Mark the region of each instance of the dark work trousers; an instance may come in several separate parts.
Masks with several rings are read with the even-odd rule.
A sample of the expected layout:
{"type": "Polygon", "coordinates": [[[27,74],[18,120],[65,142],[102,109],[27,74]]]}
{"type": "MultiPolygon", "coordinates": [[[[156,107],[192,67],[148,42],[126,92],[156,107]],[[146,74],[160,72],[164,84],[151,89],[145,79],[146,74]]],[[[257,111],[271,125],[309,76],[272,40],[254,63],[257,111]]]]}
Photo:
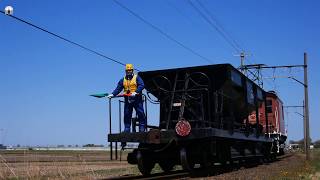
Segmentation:
{"type": "Polygon", "coordinates": [[[145,115],[143,105],[142,95],[137,95],[134,97],[126,97],[125,99],[124,112],[124,116],[125,132],[130,132],[131,123],[133,108],[134,108],[138,116],[139,124],[139,130],[140,132],[144,132],[145,130],[145,115]]]}

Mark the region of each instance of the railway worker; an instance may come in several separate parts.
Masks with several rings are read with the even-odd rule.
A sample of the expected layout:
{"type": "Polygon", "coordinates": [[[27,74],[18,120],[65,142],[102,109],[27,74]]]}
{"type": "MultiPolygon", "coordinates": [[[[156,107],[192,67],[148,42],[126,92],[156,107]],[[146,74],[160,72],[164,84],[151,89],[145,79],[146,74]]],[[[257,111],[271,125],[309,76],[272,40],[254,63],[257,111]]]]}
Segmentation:
{"type": "Polygon", "coordinates": [[[144,132],[145,130],[145,117],[143,105],[142,95],[142,91],[144,88],[144,83],[143,81],[138,75],[134,74],[134,68],[132,64],[126,64],[125,67],[125,74],[124,78],[121,78],[115,90],[111,94],[106,97],[111,98],[115,96],[116,96],[123,90],[124,94],[128,95],[130,96],[124,96],[125,101],[124,110],[124,123],[125,127],[124,132],[130,132],[131,121],[132,117],[133,107],[137,113],[139,122],[139,132],[144,132]]]}

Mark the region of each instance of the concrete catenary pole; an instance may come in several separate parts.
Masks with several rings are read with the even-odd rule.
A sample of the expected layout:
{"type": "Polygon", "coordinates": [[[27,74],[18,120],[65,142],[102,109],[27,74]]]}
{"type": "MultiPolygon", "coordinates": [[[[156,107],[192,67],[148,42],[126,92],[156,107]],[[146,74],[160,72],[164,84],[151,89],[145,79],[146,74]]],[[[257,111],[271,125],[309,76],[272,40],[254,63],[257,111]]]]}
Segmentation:
{"type": "Polygon", "coordinates": [[[307,139],[306,127],[306,123],[305,108],[305,102],[303,99],[303,105],[302,103],[303,111],[303,117],[302,115],[303,119],[303,125],[304,139],[304,143],[303,141],[304,145],[304,151],[306,155],[307,149],[307,143],[306,139],[307,139]]]}
{"type": "Polygon", "coordinates": [[[305,154],[306,152],[306,160],[310,160],[310,154],[309,150],[310,146],[310,140],[309,123],[309,111],[308,94],[308,79],[307,74],[308,76],[307,69],[307,54],[305,51],[304,56],[304,84],[305,102],[305,119],[304,117],[305,123],[305,131],[306,135],[305,139],[306,149],[305,154]]]}
{"type": "Polygon", "coordinates": [[[245,56],[244,52],[241,52],[240,55],[241,64],[240,65],[242,73],[246,74],[245,73],[246,70],[244,68],[244,60],[245,56]]]}
{"type": "MultiPolygon", "coordinates": [[[[109,98],[109,104],[108,102],[109,112],[109,134],[112,134],[112,116],[111,112],[112,114],[111,110],[112,112],[111,103],[111,98],[109,98]]],[[[112,147],[113,145],[111,141],[110,142],[110,160],[113,160],[113,147],[112,147]]]]}

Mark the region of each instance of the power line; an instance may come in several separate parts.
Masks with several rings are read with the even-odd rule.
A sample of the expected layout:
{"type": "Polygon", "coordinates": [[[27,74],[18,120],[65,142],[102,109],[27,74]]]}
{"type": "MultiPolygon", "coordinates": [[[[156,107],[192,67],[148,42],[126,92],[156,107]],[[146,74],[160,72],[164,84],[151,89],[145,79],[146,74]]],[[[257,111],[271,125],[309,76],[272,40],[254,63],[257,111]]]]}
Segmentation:
{"type": "MultiPolygon", "coordinates": [[[[204,14],[198,7],[193,4],[191,0],[188,0],[189,4],[199,13],[201,17],[205,19],[214,29],[220,33],[220,34],[238,53],[242,54],[245,56],[244,52],[244,48],[240,46],[238,42],[230,35],[223,26],[205,6],[201,1],[197,0],[195,0],[204,11],[204,14]],[[210,16],[211,20],[205,16],[205,13],[209,18],[210,16]],[[241,53],[240,52],[241,49],[241,53]]],[[[256,79],[260,79],[254,73],[247,69],[247,71],[256,79]]],[[[248,58],[247,61],[251,64],[253,64],[248,58]]],[[[263,85],[263,81],[259,82],[260,83],[263,85]]],[[[261,72],[259,72],[258,75],[261,75],[261,72]]],[[[244,61],[244,56],[243,59],[244,61]]]]}
{"type": "MultiPolygon", "coordinates": [[[[226,30],[223,26],[205,6],[201,1],[197,0],[195,0],[200,6],[204,11],[211,19],[215,24],[212,23],[211,25],[216,25],[213,27],[217,27],[214,29],[218,29],[221,30],[221,34],[226,35],[224,36],[230,40],[230,41],[227,40],[227,42],[230,42],[229,44],[233,47],[239,52],[239,50],[241,50],[240,57],[241,55],[243,56],[241,59],[241,68],[244,64],[244,58],[246,55],[244,52],[244,50],[239,44],[226,30]],[[233,43],[231,44],[230,44],[231,42],[233,43]]],[[[252,75],[252,80],[257,82],[259,86],[263,87],[263,82],[260,76],[262,77],[262,73],[260,71],[256,72],[253,72],[248,69],[246,71],[250,73],[246,75],[249,77],[249,74],[252,75]]],[[[192,6],[193,4],[193,8],[197,9],[200,11],[191,1],[192,0],[189,0],[189,4],[190,2],[192,6]]],[[[248,64],[254,64],[248,59],[246,60],[250,63],[248,64]]],[[[200,12],[199,12],[197,13],[202,13],[200,12]]],[[[268,81],[267,83],[269,83],[268,81]]]]}
{"type": "MultiPolygon", "coordinates": [[[[217,29],[221,30],[220,34],[222,35],[223,34],[228,38],[233,42],[231,44],[231,42],[226,39],[227,42],[230,42],[229,44],[233,47],[239,52],[240,49],[243,53],[244,51],[244,50],[239,44],[226,30],[223,26],[205,6],[200,0],[195,0],[200,6],[204,11],[211,19],[215,24],[207,22],[212,25],[214,25],[215,29],[217,30],[217,29]]],[[[263,79],[259,80],[260,77],[257,77],[260,76],[262,77],[262,75],[260,71],[256,72],[257,76],[252,72],[248,69],[245,71],[247,71],[252,75],[254,79],[252,80],[258,80],[258,84],[260,84],[263,88],[263,79]]],[[[198,13],[203,15],[203,17],[206,19],[202,12],[190,1],[192,0],[187,0],[194,9],[198,9],[198,13]]],[[[255,64],[257,63],[252,63],[249,59],[245,59],[247,60],[249,64],[255,64]]],[[[271,85],[270,81],[267,79],[266,80],[266,84],[267,82],[270,86],[271,85]]],[[[271,83],[274,84],[275,82],[271,83]]]]}
{"type": "MultiPolygon", "coordinates": [[[[201,1],[197,0],[195,0],[204,11],[203,13],[199,8],[198,8],[189,0],[189,4],[199,13],[201,17],[205,19],[215,30],[219,32],[230,45],[232,47],[233,47],[238,53],[240,49],[242,52],[239,56],[244,52],[244,48],[240,46],[240,44],[232,37],[218,20],[205,6],[201,1]],[[208,18],[204,15],[206,14],[209,18],[208,18]],[[211,23],[214,22],[215,24],[211,23]],[[211,17],[211,22],[210,20],[211,17]]],[[[253,72],[248,69],[245,70],[250,73],[246,76],[250,77],[249,74],[252,76],[252,80],[255,81],[260,79],[262,80],[257,83],[263,87],[263,79],[259,77],[258,76],[262,76],[262,72],[258,72],[253,72]],[[257,73],[258,77],[256,74],[254,74],[257,73]]],[[[175,9],[177,12],[191,22],[191,20],[184,15],[178,8],[168,1],[166,1],[168,5],[175,9]]],[[[265,79],[265,82],[270,85],[275,83],[270,83],[269,79],[265,79]]],[[[249,64],[255,64],[257,63],[252,63],[248,58],[247,60],[249,64]]]]}
{"type": "Polygon", "coordinates": [[[223,26],[214,16],[205,6],[201,1],[197,0],[196,1],[201,7],[208,16],[215,22],[216,26],[220,27],[220,29],[225,35],[231,39],[233,43],[236,47],[242,51],[244,51],[243,49],[235,39],[233,38],[232,37],[226,30],[223,26]]]}
{"type": "Polygon", "coordinates": [[[240,53],[240,50],[239,49],[218,27],[213,23],[212,22],[209,18],[207,18],[203,12],[196,6],[193,4],[191,0],[188,0],[188,4],[189,3],[191,7],[193,7],[196,12],[213,28],[220,34],[227,43],[239,53],[240,53]]]}
{"type": "MultiPolygon", "coordinates": [[[[239,53],[240,53],[241,61],[241,66],[243,66],[244,56],[245,58],[244,50],[239,44],[226,30],[222,25],[204,5],[204,4],[197,0],[196,1],[204,11],[204,12],[199,9],[191,0],[188,0],[188,2],[193,9],[213,28],[217,31],[230,46],[239,53]],[[210,19],[211,17],[211,21],[210,19]]],[[[258,84],[262,86],[263,86],[263,82],[261,81],[259,81],[259,77],[257,77],[257,75],[260,76],[261,74],[260,72],[256,74],[247,69],[246,71],[248,71],[253,77],[253,81],[254,81],[258,80],[258,84]]]]}
{"type": "MultiPolygon", "coordinates": [[[[229,45],[235,49],[239,54],[240,52],[241,60],[241,66],[243,66],[243,61],[245,56],[244,50],[239,44],[226,30],[218,20],[214,16],[205,6],[205,5],[198,0],[196,0],[196,1],[204,11],[203,13],[191,0],[188,0],[188,2],[198,13],[204,20],[208,23],[227,41],[229,45]],[[210,19],[211,17],[211,21],[210,19]]],[[[245,71],[247,71],[254,77],[253,81],[259,80],[259,76],[258,78],[257,75],[260,76],[261,74],[260,72],[256,74],[248,70],[245,71]]],[[[258,85],[259,84],[263,85],[263,82],[258,81],[258,85]]],[[[248,62],[250,63],[249,59],[248,62]]]]}
{"type": "MultiPolygon", "coordinates": [[[[99,56],[109,60],[115,63],[125,66],[125,63],[124,63],[120,61],[105,55],[99,52],[98,52],[76,42],[66,38],[62,36],[52,32],[48,30],[36,25],[32,23],[22,19],[13,15],[6,15],[1,9],[0,11],[1,13],[12,18],[17,20],[23,23],[33,27],[46,33],[51,35],[55,37],[71,44],[79,47],[83,49],[99,56]]],[[[135,70],[139,71],[138,69],[135,70]]]]}
{"type": "Polygon", "coordinates": [[[185,18],[191,25],[195,26],[196,23],[192,20],[191,20],[189,16],[184,13],[184,12],[171,2],[169,0],[165,0],[166,4],[168,5],[173,9],[181,16],[185,18]]]}
{"type": "Polygon", "coordinates": [[[205,60],[210,63],[212,63],[213,62],[209,59],[205,57],[189,47],[185,45],[179,41],[172,37],[172,36],[165,32],[161,29],[145,19],[141,16],[135,12],[133,11],[123,4],[116,0],[113,0],[118,6],[122,8],[141,21],[152,28],[156,31],[161,34],[168,39],[174,42],[190,52],[195,55],[205,60]]]}

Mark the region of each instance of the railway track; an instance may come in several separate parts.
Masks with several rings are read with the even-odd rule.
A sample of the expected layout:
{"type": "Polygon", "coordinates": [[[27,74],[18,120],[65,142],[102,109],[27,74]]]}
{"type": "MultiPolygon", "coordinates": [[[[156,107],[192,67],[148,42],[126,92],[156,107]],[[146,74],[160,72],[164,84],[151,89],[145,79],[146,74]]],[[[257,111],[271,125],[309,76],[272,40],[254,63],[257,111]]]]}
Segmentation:
{"type": "MultiPolygon", "coordinates": [[[[125,176],[111,177],[103,179],[104,180],[113,180],[132,179],[149,180],[170,179],[191,178],[200,177],[204,177],[215,176],[226,173],[238,170],[242,168],[251,168],[259,165],[264,164],[268,165],[270,163],[266,162],[265,163],[257,162],[248,162],[250,163],[237,162],[237,163],[221,166],[223,165],[215,165],[209,169],[203,170],[198,170],[192,173],[191,173],[181,170],[174,171],[167,173],[161,172],[163,173],[156,173],[149,176],[136,175],[130,176],[125,176]]],[[[294,154],[291,153],[280,156],[278,156],[276,160],[273,161],[273,162],[282,160],[283,159],[290,157],[294,154]]]]}
{"type": "Polygon", "coordinates": [[[167,173],[157,173],[153,174],[150,176],[134,175],[136,176],[126,176],[112,177],[104,179],[102,180],[117,180],[128,179],[126,180],[134,179],[147,180],[164,179],[172,179],[188,177],[191,175],[189,173],[181,170],[177,170],[179,171],[174,171],[167,173]]]}

